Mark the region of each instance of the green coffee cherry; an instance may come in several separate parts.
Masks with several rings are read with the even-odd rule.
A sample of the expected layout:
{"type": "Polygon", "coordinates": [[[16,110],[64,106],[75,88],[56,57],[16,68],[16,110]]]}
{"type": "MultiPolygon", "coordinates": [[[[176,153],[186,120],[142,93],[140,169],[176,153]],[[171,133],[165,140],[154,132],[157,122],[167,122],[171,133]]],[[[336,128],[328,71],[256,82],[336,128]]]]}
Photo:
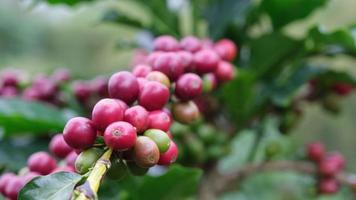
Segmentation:
{"type": "Polygon", "coordinates": [[[133,161],[127,161],[126,163],[129,170],[132,175],[137,176],[142,176],[146,174],[148,172],[149,168],[144,168],[139,166],[133,161]]]}
{"type": "Polygon", "coordinates": [[[204,161],[206,157],[205,149],[203,143],[194,135],[189,135],[189,136],[185,138],[185,149],[187,154],[187,158],[192,162],[196,163],[200,163],[204,161]]]}
{"type": "Polygon", "coordinates": [[[90,148],[80,153],[75,162],[75,167],[77,172],[81,174],[84,174],[89,171],[90,168],[94,166],[95,163],[100,157],[103,153],[103,149],[97,148],[90,148]]]}
{"type": "Polygon", "coordinates": [[[218,134],[216,129],[211,125],[202,125],[198,128],[198,132],[197,132],[199,136],[204,142],[205,143],[209,144],[213,143],[216,138],[216,134],[218,134]]]}
{"type": "Polygon", "coordinates": [[[172,134],[173,134],[174,138],[176,138],[182,136],[187,133],[191,131],[190,130],[189,126],[176,122],[173,122],[170,129],[172,134]]]}
{"type": "Polygon", "coordinates": [[[167,151],[170,145],[170,141],[171,141],[167,134],[161,130],[157,129],[149,129],[144,132],[144,136],[146,136],[153,140],[156,144],[158,146],[160,153],[163,153],[167,151]]]}
{"type": "Polygon", "coordinates": [[[111,166],[107,174],[107,177],[110,179],[115,180],[119,180],[123,178],[128,172],[128,168],[125,163],[122,160],[116,159],[111,162],[111,166]]]}

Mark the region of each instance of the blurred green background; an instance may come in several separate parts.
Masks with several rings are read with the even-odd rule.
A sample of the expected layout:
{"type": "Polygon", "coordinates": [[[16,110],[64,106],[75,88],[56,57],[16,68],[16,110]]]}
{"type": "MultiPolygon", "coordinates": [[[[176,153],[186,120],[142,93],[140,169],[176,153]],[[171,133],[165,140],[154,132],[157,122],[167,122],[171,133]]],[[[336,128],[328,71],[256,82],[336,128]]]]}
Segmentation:
{"type": "MultiPolygon", "coordinates": [[[[129,12],[136,12],[130,9],[130,3],[126,1],[96,1],[92,3],[82,3],[72,7],[61,5],[51,5],[41,2],[35,4],[31,1],[9,0],[0,0],[0,68],[6,68],[11,67],[24,70],[31,73],[50,73],[56,68],[69,68],[75,77],[90,78],[100,74],[109,74],[123,68],[129,67],[133,51],[126,49],[117,49],[119,40],[125,39],[129,40],[136,37],[136,30],[111,24],[99,23],[103,12],[113,6],[124,8],[129,12]]],[[[293,132],[293,136],[298,143],[303,144],[309,141],[319,139],[327,143],[331,150],[339,150],[345,154],[349,163],[348,168],[356,170],[356,158],[354,154],[356,138],[355,132],[356,128],[356,94],[342,100],[342,112],[337,115],[332,115],[323,110],[320,105],[304,104],[304,117],[298,126],[293,132]]],[[[304,20],[300,20],[289,25],[283,30],[289,35],[297,38],[303,36],[309,28],[316,24],[323,25],[326,30],[333,30],[356,22],[356,0],[332,0],[325,6],[304,20]]],[[[315,62],[333,62],[335,67],[352,66],[347,69],[349,73],[356,74],[355,64],[352,58],[341,56],[333,58],[320,58],[315,62]]],[[[264,30],[256,29],[251,31],[257,35],[264,30]]],[[[266,24],[270,23],[267,19],[266,24]]]]}

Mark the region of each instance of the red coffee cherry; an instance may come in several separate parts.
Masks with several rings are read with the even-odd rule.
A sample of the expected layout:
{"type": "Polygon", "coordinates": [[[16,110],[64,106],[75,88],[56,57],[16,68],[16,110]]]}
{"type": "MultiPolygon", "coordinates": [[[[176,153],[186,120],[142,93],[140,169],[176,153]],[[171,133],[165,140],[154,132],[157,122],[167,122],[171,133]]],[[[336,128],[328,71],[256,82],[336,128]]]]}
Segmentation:
{"type": "Polygon", "coordinates": [[[167,87],[169,88],[170,86],[170,81],[168,77],[164,74],[161,72],[157,71],[153,71],[149,73],[146,77],[147,80],[152,81],[156,81],[161,83],[167,87]]]}
{"type": "Polygon", "coordinates": [[[111,123],[123,120],[125,109],[123,106],[124,103],[120,100],[116,99],[111,99],[107,98],[99,101],[94,107],[92,111],[92,121],[97,129],[101,131],[104,131],[111,123]]]}
{"type": "Polygon", "coordinates": [[[148,128],[159,129],[163,131],[168,131],[171,126],[172,122],[172,120],[170,116],[165,111],[161,110],[156,110],[151,112],[150,112],[148,116],[148,128]]]}
{"type": "Polygon", "coordinates": [[[141,92],[143,87],[150,81],[145,78],[142,78],[140,77],[138,78],[137,79],[139,86],[139,91],[141,92]]]}
{"type": "Polygon", "coordinates": [[[153,140],[148,137],[144,136],[139,136],[136,141],[134,148],[134,159],[137,165],[144,168],[148,168],[153,166],[156,165],[159,159],[159,150],[156,144],[153,140]]]}
{"type": "Polygon", "coordinates": [[[201,41],[197,38],[193,36],[185,36],[180,42],[180,47],[185,50],[190,52],[194,53],[200,50],[202,47],[201,41]]]}
{"type": "Polygon", "coordinates": [[[202,93],[202,82],[201,78],[197,75],[192,73],[186,73],[179,78],[176,83],[175,94],[178,98],[184,101],[190,100],[198,96],[202,93]]]}
{"type": "Polygon", "coordinates": [[[175,51],[179,50],[180,47],[178,42],[174,37],[167,35],[162,35],[164,36],[160,36],[155,39],[153,44],[155,52],[156,51],[175,51]]]}
{"type": "Polygon", "coordinates": [[[62,134],[58,134],[54,136],[53,136],[49,145],[49,148],[50,152],[59,158],[65,158],[69,153],[73,151],[73,150],[65,141],[62,134]]]}
{"type": "Polygon", "coordinates": [[[340,163],[337,162],[337,161],[326,159],[328,158],[324,158],[323,161],[322,159],[318,165],[318,170],[320,174],[321,175],[325,177],[332,177],[336,175],[340,170],[340,163]]]}
{"type": "Polygon", "coordinates": [[[332,88],[335,93],[341,96],[345,96],[349,95],[352,91],[353,89],[353,85],[346,83],[336,83],[332,88]]]}
{"type": "Polygon", "coordinates": [[[0,193],[5,196],[5,192],[6,186],[12,178],[16,176],[15,174],[7,172],[7,173],[2,174],[0,178],[0,193]]]}
{"type": "Polygon", "coordinates": [[[3,87],[17,87],[19,83],[19,75],[14,71],[8,71],[4,73],[1,76],[1,82],[0,86],[3,87]]]}
{"type": "Polygon", "coordinates": [[[79,102],[84,104],[88,102],[92,94],[92,92],[91,88],[87,83],[83,82],[75,82],[73,86],[73,91],[76,98],[79,102]]]}
{"type": "Polygon", "coordinates": [[[66,165],[74,169],[75,167],[75,162],[78,156],[78,154],[74,151],[73,151],[68,155],[67,155],[65,159],[66,165]]]}
{"type": "Polygon", "coordinates": [[[136,141],[137,135],[135,128],[130,124],[126,122],[120,121],[122,122],[117,122],[113,123],[107,127],[104,133],[104,140],[106,145],[114,149],[115,150],[125,150],[130,148],[134,146],[136,141]]]}
{"type": "Polygon", "coordinates": [[[161,53],[157,58],[153,64],[151,68],[155,71],[159,71],[163,73],[168,76],[171,80],[175,80],[184,73],[185,70],[184,61],[181,56],[175,53],[161,53]]]}
{"type": "Polygon", "coordinates": [[[135,130],[139,133],[142,132],[146,130],[148,125],[148,117],[149,113],[148,112],[144,107],[137,105],[138,106],[134,106],[126,110],[124,116],[124,121],[128,122],[129,123],[137,129],[135,130]]]}
{"type": "Polygon", "coordinates": [[[172,140],[170,143],[169,149],[164,153],[161,153],[160,156],[160,158],[158,162],[159,165],[164,165],[166,166],[170,165],[175,162],[178,156],[178,149],[176,145],[172,140]]]}
{"type": "Polygon", "coordinates": [[[65,126],[63,131],[63,135],[64,139],[68,145],[75,149],[85,149],[90,147],[94,144],[97,133],[94,125],[91,120],[88,119],[83,117],[77,117],[70,119],[65,126]]]}
{"type": "Polygon", "coordinates": [[[172,106],[172,110],[174,118],[177,121],[184,124],[189,124],[193,123],[199,119],[200,115],[199,109],[198,108],[194,102],[190,101],[186,102],[178,102],[173,104],[172,106]]]}
{"type": "Polygon", "coordinates": [[[110,77],[108,85],[110,97],[119,99],[130,105],[131,104],[137,99],[139,92],[139,86],[136,77],[131,73],[126,71],[122,71],[116,73],[110,77]]]}
{"type": "Polygon", "coordinates": [[[12,98],[16,97],[18,93],[17,88],[10,86],[6,86],[8,87],[1,88],[0,95],[3,97],[8,98],[12,98]]]}
{"type": "Polygon", "coordinates": [[[96,78],[90,82],[91,87],[93,92],[94,92],[100,96],[100,97],[104,98],[109,97],[108,86],[108,80],[106,78],[102,77],[98,77],[96,78]]]}
{"type": "Polygon", "coordinates": [[[208,74],[204,74],[202,78],[203,84],[203,91],[207,93],[211,92],[212,91],[217,88],[218,84],[218,80],[215,74],[213,73],[206,73],[208,74]]]}
{"type": "Polygon", "coordinates": [[[319,142],[313,142],[315,143],[310,143],[307,147],[307,155],[309,159],[315,162],[319,162],[320,161],[324,158],[325,152],[325,148],[323,144],[319,142]]]}
{"type": "Polygon", "coordinates": [[[319,186],[318,184],[319,192],[322,194],[332,194],[336,193],[339,189],[339,184],[337,180],[333,178],[325,178],[327,179],[323,179],[319,180],[319,186]]]}
{"type": "Polygon", "coordinates": [[[233,65],[231,63],[224,61],[220,61],[214,73],[216,77],[217,77],[219,81],[224,82],[229,81],[233,79],[235,75],[235,71],[233,65]]]}
{"type": "Polygon", "coordinates": [[[330,162],[336,162],[338,165],[339,170],[341,170],[345,167],[345,163],[346,163],[345,159],[343,155],[337,152],[331,152],[333,153],[329,153],[326,157],[326,159],[330,162]]]}
{"type": "Polygon", "coordinates": [[[155,52],[150,53],[146,59],[146,63],[151,66],[153,65],[157,58],[163,54],[164,52],[159,51],[155,51],[155,52]]]}
{"type": "Polygon", "coordinates": [[[193,57],[193,61],[195,66],[195,70],[199,73],[201,74],[206,73],[213,72],[216,70],[218,63],[220,60],[219,56],[213,50],[209,49],[204,49],[195,53],[193,57]]]}
{"type": "Polygon", "coordinates": [[[193,61],[193,54],[189,52],[185,51],[178,51],[177,53],[181,58],[181,60],[185,69],[185,71],[190,72],[192,71],[189,71],[194,69],[192,69],[191,68],[193,61]],[[188,68],[189,68],[191,69],[187,69],[188,68]]]}
{"type": "Polygon", "coordinates": [[[141,64],[136,66],[135,66],[132,73],[137,77],[146,77],[152,70],[152,69],[149,65],[141,64]]]}
{"type": "Polygon", "coordinates": [[[38,174],[45,175],[50,174],[57,166],[56,160],[47,153],[45,152],[39,152],[32,154],[29,158],[27,162],[28,167],[30,171],[40,173],[38,174]]]}
{"type": "Polygon", "coordinates": [[[228,39],[222,39],[215,43],[214,48],[217,53],[218,53],[221,58],[227,61],[230,61],[234,60],[237,54],[237,48],[233,41],[232,41],[228,39]]]}
{"type": "Polygon", "coordinates": [[[38,91],[36,91],[38,90],[32,87],[29,87],[25,89],[22,94],[22,98],[25,100],[30,101],[36,101],[40,99],[40,95],[38,91]]]}
{"type": "Polygon", "coordinates": [[[71,75],[69,71],[70,70],[64,69],[59,69],[55,71],[51,77],[51,79],[55,81],[57,83],[62,83],[70,81],[71,77],[71,75]]]}
{"type": "Polygon", "coordinates": [[[21,177],[15,176],[11,178],[6,186],[5,191],[6,197],[7,197],[11,200],[17,200],[18,198],[18,194],[24,185],[24,182],[21,177]]]}
{"type": "Polygon", "coordinates": [[[168,101],[170,96],[168,88],[162,84],[158,82],[151,81],[144,85],[141,91],[140,90],[139,100],[139,104],[144,107],[149,111],[156,110],[160,109],[165,106],[165,105],[168,101]]]}
{"type": "Polygon", "coordinates": [[[170,139],[167,134],[163,131],[158,129],[149,129],[144,132],[144,136],[146,136],[153,140],[156,144],[161,154],[167,151],[170,145],[171,140],[170,139]]]}

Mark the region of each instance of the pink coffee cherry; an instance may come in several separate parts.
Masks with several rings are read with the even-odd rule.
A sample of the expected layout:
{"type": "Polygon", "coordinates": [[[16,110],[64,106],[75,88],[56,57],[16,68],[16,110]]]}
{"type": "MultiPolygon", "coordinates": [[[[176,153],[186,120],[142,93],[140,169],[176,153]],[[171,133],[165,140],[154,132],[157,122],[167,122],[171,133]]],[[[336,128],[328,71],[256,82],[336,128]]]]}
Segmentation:
{"type": "Polygon", "coordinates": [[[99,95],[99,97],[104,98],[105,98],[109,97],[108,86],[108,82],[107,78],[103,77],[98,77],[96,78],[90,82],[91,87],[93,92],[99,95]]]}
{"type": "Polygon", "coordinates": [[[95,126],[92,121],[86,118],[82,117],[76,117],[71,119],[70,119],[65,126],[63,133],[64,139],[68,145],[75,149],[85,149],[90,147],[94,144],[97,133],[95,126]]]}
{"type": "Polygon", "coordinates": [[[319,183],[318,188],[320,193],[323,194],[332,194],[336,193],[339,189],[339,185],[338,181],[334,178],[326,178],[319,180],[319,183]]]}
{"type": "Polygon", "coordinates": [[[180,47],[183,49],[192,53],[194,53],[200,50],[202,47],[201,41],[197,38],[193,36],[185,36],[180,42],[180,47]]]}
{"type": "Polygon", "coordinates": [[[157,37],[154,41],[154,45],[153,43],[154,49],[156,51],[176,51],[180,49],[180,46],[178,42],[174,37],[167,35],[157,37]]]}
{"type": "Polygon", "coordinates": [[[100,100],[98,103],[96,103],[92,111],[92,121],[97,129],[101,131],[104,131],[111,123],[123,120],[125,109],[123,106],[124,103],[120,100],[116,99],[111,99],[108,98],[100,100]]]}
{"type": "Polygon", "coordinates": [[[178,156],[178,149],[176,145],[172,140],[169,147],[169,148],[165,153],[161,153],[160,156],[158,163],[159,165],[163,165],[167,166],[170,165],[175,162],[178,156]]]}
{"type": "Polygon", "coordinates": [[[70,71],[67,69],[59,69],[55,71],[51,77],[51,79],[55,81],[57,83],[62,83],[70,81],[71,77],[70,71]]]}
{"type": "Polygon", "coordinates": [[[5,192],[6,186],[10,180],[11,179],[17,175],[14,174],[9,172],[5,172],[7,173],[2,174],[0,178],[0,193],[3,195],[5,195],[5,192]]]}
{"type": "Polygon", "coordinates": [[[140,133],[146,130],[148,125],[148,117],[149,113],[148,112],[144,107],[137,105],[138,106],[134,106],[126,110],[124,116],[124,121],[128,122],[129,123],[133,126],[135,127],[137,132],[140,133]]]}
{"type": "Polygon", "coordinates": [[[146,61],[146,63],[150,66],[151,66],[155,63],[156,59],[162,55],[163,54],[165,53],[160,51],[156,51],[151,53],[147,56],[146,61]]]}
{"type": "Polygon", "coordinates": [[[144,86],[140,92],[139,100],[139,104],[144,107],[149,111],[156,110],[158,110],[164,107],[167,102],[168,102],[170,94],[168,88],[159,82],[152,81],[150,82],[149,82],[145,85],[144,86]]]}
{"type": "Polygon", "coordinates": [[[195,66],[196,73],[197,72],[201,74],[206,73],[213,72],[216,70],[218,63],[220,60],[219,56],[213,50],[209,49],[204,49],[195,53],[193,57],[193,61],[195,66]]]}
{"type": "Polygon", "coordinates": [[[73,168],[74,170],[75,166],[75,161],[78,156],[78,154],[74,151],[73,151],[68,155],[66,156],[65,161],[66,165],[73,168]]]}
{"type": "Polygon", "coordinates": [[[332,177],[336,175],[340,170],[340,163],[337,163],[339,162],[333,160],[329,160],[324,158],[323,161],[322,159],[318,165],[318,170],[320,175],[327,177],[332,177]]]}
{"type": "Polygon", "coordinates": [[[225,61],[220,61],[214,73],[219,81],[224,82],[232,80],[234,78],[235,74],[234,66],[230,63],[225,61]]]}
{"type": "Polygon", "coordinates": [[[233,61],[235,58],[237,54],[238,50],[234,42],[228,39],[222,39],[218,41],[217,41],[214,46],[215,51],[218,53],[221,58],[227,61],[233,61]]]}
{"type": "Polygon", "coordinates": [[[126,122],[120,121],[122,122],[117,122],[113,123],[107,127],[104,133],[104,140],[106,145],[116,150],[125,150],[133,147],[135,143],[137,136],[137,134],[135,128],[130,124],[126,122]]]}
{"type": "Polygon", "coordinates": [[[172,123],[171,116],[164,111],[160,110],[156,110],[149,113],[148,118],[148,128],[151,129],[159,129],[163,131],[168,131],[172,123]]]}
{"type": "Polygon", "coordinates": [[[168,76],[171,80],[175,80],[184,73],[185,70],[184,61],[182,58],[182,57],[175,53],[163,53],[156,59],[152,66],[152,69],[155,71],[159,71],[163,73],[168,76]]]}
{"type": "Polygon", "coordinates": [[[319,142],[316,142],[308,144],[307,149],[307,155],[309,159],[315,162],[317,162],[321,161],[324,157],[326,150],[325,152],[325,148],[323,144],[319,142]]]}
{"type": "Polygon", "coordinates": [[[21,177],[15,176],[11,178],[6,186],[5,191],[5,196],[9,198],[11,200],[16,200],[18,199],[18,195],[20,191],[24,185],[24,182],[21,177]]]}
{"type": "Polygon", "coordinates": [[[164,74],[161,72],[157,71],[153,71],[149,73],[146,77],[147,80],[152,81],[156,81],[161,83],[167,87],[170,88],[170,81],[168,77],[164,74]]]}
{"type": "Polygon", "coordinates": [[[142,88],[150,81],[145,78],[142,78],[140,77],[138,78],[137,79],[139,86],[139,90],[141,93],[142,88]]]}
{"type": "Polygon", "coordinates": [[[345,160],[344,156],[338,152],[333,152],[328,154],[327,154],[326,158],[324,159],[326,159],[330,162],[336,162],[338,165],[339,170],[342,170],[345,166],[346,161],[345,160]]]}
{"type": "Polygon", "coordinates": [[[47,153],[45,152],[38,152],[33,154],[28,158],[27,165],[30,171],[40,173],[38,174],[45,175],[50,174],[57,166],[56,160],[47,153]]]}
{"type": "Polygon", "coordinates": [[[51,153],[59,158],[64,158],[73,150],[65,141],[63,137],[63,134],[56,134],[58,135],[53,136],[50,143],[49,144],[49,149],[51,153]]]}
{"type": "Polygon", "coordinates": [[[175,94],[178,98],[184,101],[190,100],[198,96],[202,93],[202,82],[201,78],[197,75],[192,73],[186,73],[179,78],[176,83],[175,94]]]}
{"type": "Polygon", "coordinates": [[[73,86],[73,91],[76,98],[80,103],[84,104],[88,102],[92,94],[92,92],[91,88],[87,83],[83,82],[75,82],[73,86]]]}
{"type": "Polygon", "coordinates": [[[193,67],[193,54],[189,52],[185,51],[178,51],[177,53],[181,58],[183,65],[185,69],[185,71],[192,72],[188,70],[194,70],[192,69],[188,69],[186,68],[191,68],[192,65],[193,67]]]}
{"type": "Polygon", "coordinates": [[[122,71],[116,73],[110,77],[109,83],[108,85],[110,97],[119,99],[123,101],[129,105],[133,103],[137,99],[139,92],[139,86],[136,77],[131,73],[126,71],[122,71]]]}
{"type": "Polygon", "coordinates": [[[138,64],[140,65],[136,65],[134,68],[132,73],[137,77],[143,77],[143,78],[147,76],[147,74],[149,74],[152,70],[152,68],[148,65],[142,64],[138,64]]]}

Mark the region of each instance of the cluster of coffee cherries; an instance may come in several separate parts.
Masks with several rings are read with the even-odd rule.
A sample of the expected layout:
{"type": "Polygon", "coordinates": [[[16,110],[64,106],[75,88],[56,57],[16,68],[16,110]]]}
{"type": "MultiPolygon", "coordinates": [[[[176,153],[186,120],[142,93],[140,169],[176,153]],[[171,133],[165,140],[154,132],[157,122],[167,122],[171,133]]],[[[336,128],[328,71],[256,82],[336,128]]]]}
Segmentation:
{"type": "Polygon", "coordinates": [[[339,191],[340,185],[339,181],[337,180],[337,176],[343,169],[345,165],[345,161],[344,156],[337,152],[327,152],[323,144],[319,142],[315,142],[311,143],[307,146],[307,153],[308,159],[315,163],[317,167],[317,172],[318,190],[320,194],[333,194],[339,191]]]}
{"type": "Polygon", "coordinates": [[[31,180],[36,177],[64,171],[65,172],[75,172],[75,162],[78,156],[76,152],[65,142],[62,134],[58,134],[54,136],[49,144],[49,151],[52,153],[50,154],[44,151],[36,152],[29,157],[27,161],[27,167],[23,168],[17,175],[13,173],[9,172],[4,173],[0,178],[0,193],[4,196],[11,200],[17,200],[19,191],[31,180]]]}

